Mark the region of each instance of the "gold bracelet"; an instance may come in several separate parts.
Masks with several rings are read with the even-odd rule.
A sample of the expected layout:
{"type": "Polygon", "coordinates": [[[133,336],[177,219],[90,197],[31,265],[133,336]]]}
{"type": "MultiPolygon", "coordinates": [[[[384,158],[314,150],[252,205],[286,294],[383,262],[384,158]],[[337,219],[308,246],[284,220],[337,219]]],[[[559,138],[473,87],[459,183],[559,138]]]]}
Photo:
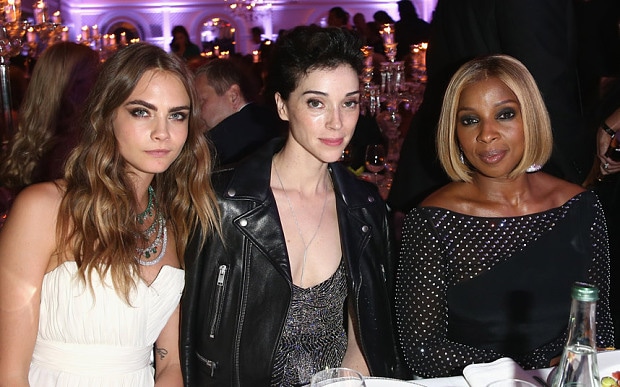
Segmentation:
{"type": "Polygon", "coordinates": [[[616,132],[607,125],[606,122],[603,121],[601,125],[602,129],[613,138],[615,137],[616,132]]]}

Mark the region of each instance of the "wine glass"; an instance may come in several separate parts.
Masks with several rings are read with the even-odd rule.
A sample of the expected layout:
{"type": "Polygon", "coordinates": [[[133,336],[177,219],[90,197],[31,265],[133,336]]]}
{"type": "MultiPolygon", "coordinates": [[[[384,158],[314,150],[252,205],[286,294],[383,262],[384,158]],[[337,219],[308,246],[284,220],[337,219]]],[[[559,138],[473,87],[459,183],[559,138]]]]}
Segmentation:
{"type": "Polygon", "coordinates": [[[334,387],[366,387],[363,376],[358,372],[354,370],[346,368],[329,368],[324,370],[320,371],[313,375],[310,386],[315,387],[331,386],[334,387]]]}
{"type": "Polygon", "coordinates": [[[342,164],[348,167],[351,165],[352,159],[352,149],[351,144],[348,144],[342,152],[341,156],[339,160],[342,164]]]}
{"type": "Polygon", "coordinates": [[[384,146],[381,144],[373,144],[367,146],[365,156],[365,166],[368,171],[374,174],[375,185],[378,181],[378,173],[385,168],[385,160],[386,154],[384,146]]]}

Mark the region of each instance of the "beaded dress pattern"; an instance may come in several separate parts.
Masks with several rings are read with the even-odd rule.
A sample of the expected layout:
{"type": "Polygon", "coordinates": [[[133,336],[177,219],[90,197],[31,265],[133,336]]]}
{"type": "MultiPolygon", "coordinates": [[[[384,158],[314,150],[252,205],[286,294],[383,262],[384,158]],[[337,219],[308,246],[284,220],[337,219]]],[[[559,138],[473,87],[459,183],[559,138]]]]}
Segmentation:
{"type": "Polygon", "coordinates": [[[308,384],[313,374],[327,367],[339,367],[343,360],[347,345],[347,335],[344,328],[344,304],[347,294],[346,275],[342,261],[334,274],[327,280],[315,286],[305,289],[293,285],[291,303],[276,355],[272,375],[271,386],[299,386],[308,384]]]}
{"type": "Polygon", "coordinates": [[[401,256],[397,271],[395,308],[399,342],[407,365],[413,374],[425,377],[460,375],[465,366],[472,363],[490,362],[504,356],[510,356],[526,369],[548,367],[550,359],[561,354],[565,342],[570,303],[570,288],[575,280],[590,282],[600,288],[600,299],[597,305],[597,342],[600,347],[613,346],[613,331],[609,308],[609,256],[606,226],[600,203],[594,193],[586,191],[577,195],[561,206],[542,212],[518,217],[486,218],[461,214],[441,208],[429,207],[416,208],[408,214],[404,223],[401,256]]]}

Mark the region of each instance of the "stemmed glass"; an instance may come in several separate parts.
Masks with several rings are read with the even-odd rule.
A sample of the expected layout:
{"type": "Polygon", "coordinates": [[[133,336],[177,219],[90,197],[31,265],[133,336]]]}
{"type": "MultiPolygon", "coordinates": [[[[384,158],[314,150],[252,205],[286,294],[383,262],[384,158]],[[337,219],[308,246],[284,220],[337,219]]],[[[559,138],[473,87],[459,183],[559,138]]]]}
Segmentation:
{"type": "Polygon", "coordinates": [[[351,165],[352,157],[352,149],[351,144],[348,144],[343,151],[339,160],[342,164],[348,167],[351,165]]]}
{"type": "Polygon", "coordinates": [[[310,386],[313,387],[333,386],[344,387],[366,387],[363,376],[358,372],[354,370],[346,368],[328,368],[317,373],[312,377],[310,386]]]}
{"type": "Polygon", "coordinates": [[[385,168],[385,160],[386,154],[384,146],[381,144],[372,144],[367,146],[365,154],[365,163],[366,169],[374,174],[375,185],[378,183],[378,173],[385,168]]]}

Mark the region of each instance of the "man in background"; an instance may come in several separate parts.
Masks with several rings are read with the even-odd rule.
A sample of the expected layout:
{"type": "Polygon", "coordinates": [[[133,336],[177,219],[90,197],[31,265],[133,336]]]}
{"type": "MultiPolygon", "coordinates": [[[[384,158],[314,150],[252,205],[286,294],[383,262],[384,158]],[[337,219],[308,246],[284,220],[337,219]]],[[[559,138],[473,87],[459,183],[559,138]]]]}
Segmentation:
{"type": "Polygon", "coordinates": [[[283,123],[277,116],[275,112],[257,103],[262,82],[252,74],[248,65],[239,58],[232,58],[226,59],[213,59],[196,70],[195,84],[201,105],[201,114],[206,124],[207,130],[206,135],[214,146],[217,163],[221,165],[237,162],[254,151],[269,140],[282,134],[283,123]]]}

